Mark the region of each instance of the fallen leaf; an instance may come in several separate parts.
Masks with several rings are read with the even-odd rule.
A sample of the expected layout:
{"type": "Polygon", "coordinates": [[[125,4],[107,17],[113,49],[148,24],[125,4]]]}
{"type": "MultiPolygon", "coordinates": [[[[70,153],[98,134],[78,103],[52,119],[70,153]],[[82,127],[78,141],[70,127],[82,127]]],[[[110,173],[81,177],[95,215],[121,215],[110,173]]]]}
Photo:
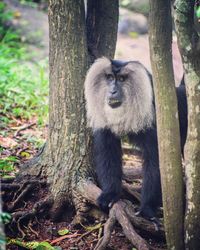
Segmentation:
{"type": "Polygon", "coordinates": [[[67,229],[62,229],[58,231],[58,234],[61,236],[65,235],[69,233],[69,230],[67,229]]]}
{"type": "Polygon", "coordinates": [[[13,14],[15,18],[20,18],[21,16],[21,12],[17,10],[13,13],[13,14]]]}
{"type": "Polygon", "coordinates": [[[27,159],[31,157],[29,156],[31,156],[29,152],[23,151],[20,153],[20,156],[26,158],[27,159]]]}

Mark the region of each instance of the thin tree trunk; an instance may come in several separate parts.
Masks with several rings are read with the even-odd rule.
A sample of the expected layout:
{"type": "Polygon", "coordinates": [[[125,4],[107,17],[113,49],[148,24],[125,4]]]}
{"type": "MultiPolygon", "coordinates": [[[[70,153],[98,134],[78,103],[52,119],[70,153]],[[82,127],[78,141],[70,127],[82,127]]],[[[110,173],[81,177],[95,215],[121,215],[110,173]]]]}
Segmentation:
{"type": "Polygon", "coordinates": [[[200,249],[200,177],[200,38],[194,27],[194,1],[180,0],[175,1],[175,22],[179,48],[181,52],[183,64],[185,72],[185,80],[188,102],[188,135],[185,150],[185,163],[186,185],[186,206],[185,229],[185,240],[186,248],[195,250],[200,249]]]}
{"type": "Polygon", "coordinates": [[[172,38],[171,11],[171,0],[150,0],[150,48],[154,87],[156,106],[159,154],[163,200],[164,214],[164,222],[168,249],[184,250],[183,239],[183,179],[181,163],[181,155],[180,144],[179,127],[177,111],[177,102],[176,98],[174,77],[173,73],[171,47],[172,38]]]}

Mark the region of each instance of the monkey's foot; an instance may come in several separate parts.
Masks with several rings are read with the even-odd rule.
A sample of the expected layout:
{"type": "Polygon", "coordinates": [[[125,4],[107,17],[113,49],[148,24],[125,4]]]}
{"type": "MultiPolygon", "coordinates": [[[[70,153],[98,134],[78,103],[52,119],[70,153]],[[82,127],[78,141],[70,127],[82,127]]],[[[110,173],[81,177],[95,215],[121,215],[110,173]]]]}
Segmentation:
{"type": "Polygon", "coordinates": [[[161,224],[159,220],[155,215],[154,217],[155,213],[154,212],[148,209],[149,210],[145,210],[149,212],[146,213],[143,211],[146,211],[141,209],[135,213],[136,216],[140,216],[152,222],[154,226],[156,231],[159,231],[161,227],[161,224]]]}
{"type": "Polygon", "coordinates": [[[97,202],[99,206],[103,211],[108,212],[111,207],[112,207],[114,203],[118,201],[120,199],[120,195],[115,193],[116,192],[112,192],[106,193],[102,192],[100,196],[98,197],[97,202]]]}

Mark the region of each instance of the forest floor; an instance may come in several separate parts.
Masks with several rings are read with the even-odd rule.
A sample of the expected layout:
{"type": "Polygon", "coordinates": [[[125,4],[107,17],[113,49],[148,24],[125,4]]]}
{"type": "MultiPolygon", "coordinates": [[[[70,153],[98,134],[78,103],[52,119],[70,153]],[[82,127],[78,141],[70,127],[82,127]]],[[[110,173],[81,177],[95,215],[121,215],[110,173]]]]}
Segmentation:
{"type": "MultiPolygon", "coordinates": [[[[33,249],[26,243],[34,241],[50,243],[55,249],[72,250],[93,250],[102,232],[102,224],[95,222],[91,225],[84,225],[76,229],[72,227],[71,222],[73,215],[73,211],[70,211],[71,217],[66,218],[65,222],[60,222],[54,223],[47,218],[35,218],[28,226],[13,226],[9,224],[6,227],[7,236],[12,240],[12,244],[8,245],[7,250],[33,249]]],[[[47,126],[38,126],[36,117],[32,117],[28,119],[23,118],[9,117],[12,121],[6,126],[1,126],[0,143],[1,153],[1,158],[8,159],[7,164],[11,171],[5,174],[10,178],[14,178],[13,169],[15,173],[19,170],[19,166],[34,156],[38,151],[40,147],[45,141],[47,133],[47,126]]],[[[12,21],[14,26],[19,30],[23,39],[27,44],[28,50],[35,53],[30,62],[39,60],[48,57],[48,22],[47,13],[38,9],[19,4],[18,1],[5,0],[10,10],[14,11],[16,18],[12,21]]],[[[116,58],[126,60],[139,60],[150,70],[149,48],[148,41],[148,35],[141,35],[135,38],[119,34],[118,36],[116,52],[116,58]]],[[[117,249],[128,250],[135,250],[121,232],[121,228],[118,226],[112,234],[110,243],[108,249],[119,250],[117,249]]],[[[178,82],[182,76],[182,67],[180,61],[180,56],[177,49],[176,41],[174,39],[173,46],[173,56],[176,80],[178,82]]],[[[45,190],[38,189],[36,188],[27,201],[24,205],[30,209],[36,201],[37,201],[45,194],[45,190]]],[[[128,151],[124,156],[124,164],[132,167],[140,165],[141,161],[137,156],[133,155],[128,151]]],[[[148,241],[154,249],[164,249],[165,244],[157,239],[153,239],[147,235],[143,235],[148,241]]],[[[3,194],[5,203],[9,200],[14,198],[12,193],[8,194],[3,194]]],[[[49,248],[37,248],[40,249],[51,249],[49,248]]]]}

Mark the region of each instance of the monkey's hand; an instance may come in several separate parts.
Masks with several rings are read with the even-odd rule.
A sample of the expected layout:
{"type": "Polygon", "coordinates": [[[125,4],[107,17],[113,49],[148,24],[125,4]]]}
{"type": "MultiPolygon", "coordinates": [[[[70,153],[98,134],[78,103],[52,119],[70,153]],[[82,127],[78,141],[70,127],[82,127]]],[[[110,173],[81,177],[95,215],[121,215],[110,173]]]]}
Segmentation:
{"type": "Polygon", "coordinates": [[[119,200],[120,198],[120,194],[114,193],[116,192],[112,192],[106,193],[102,192],[100,196],[98,197],[97,202],[102,211],[108,212],[109,210],[109,208],[111,208],[113,204],[119,200]]]}

